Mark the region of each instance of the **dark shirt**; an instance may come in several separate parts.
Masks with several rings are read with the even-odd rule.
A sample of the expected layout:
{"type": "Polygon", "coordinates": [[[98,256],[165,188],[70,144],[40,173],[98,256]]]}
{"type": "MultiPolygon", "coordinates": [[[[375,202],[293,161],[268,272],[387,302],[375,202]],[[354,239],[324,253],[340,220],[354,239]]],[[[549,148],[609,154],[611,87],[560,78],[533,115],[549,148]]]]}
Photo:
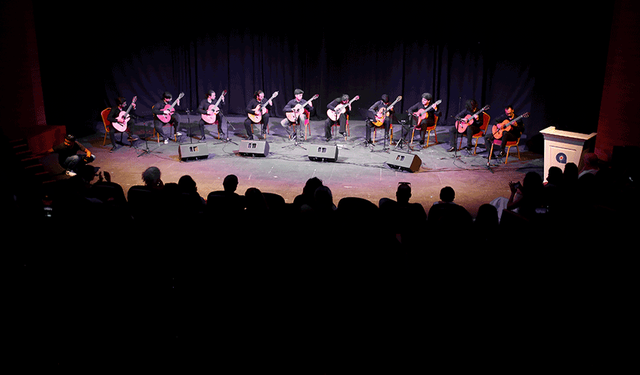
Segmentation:
{"type": "Polygon", "coordinates": [[[269,111],[270,110],[272,106],[269,104],[265,106],[264,104],[267,102],[267,98],[265,97],[260,103],[256,98],[252,98],[249,102],[246,108],[246,113],[249,114],[255,114],[255,112],[254,111],[258,104],[261,104],[261,109],[266,107],[269,111]]]}
{"type": "MultiPolygon", "coordinates": [[[[114,107],[110,112],[106,120],[112,123],[116,123],[117,122],[117,118],[120,114],[122,112],[126,112],[118,107],[114,107]]],[[[132,115],[134,110],[133,109],[128,113],[131,115],[132,115]]]]}
{"type": "Polygon", "coordinates": [[[59,164],[63,164],[67,158],[71,156],[76,155],[77,151],[82,150],[80,151],[86,152],[86,148],[83,145],[76,141],[73,145],[67,146],[64,142],[53,147],[54,152],[58,153],[59,159],[59,164]]]}
{"type": "MultiPolygon", "coordinates": [[[[373,104],[369,109],[369,117],[373,119],[381,107],[382,108],[386,108],[389,106],[390,102],[386,103],[382,100],[379,100],[373,104]]],[[[390,109],[392,110],[390,112],[394,113],[394,109],[390,109]]]]}
{"type": "Polygon", "coordinates": [[[303,105],[303,109],[307,108],[304,106],[307,102],[307,101],[303,99],[299,102],[294,98],[285,105],[284,110],[286,112],[291,112],[296,105],[301,104],[303,105]]]}
{"type": "MultiPolygon", "coordinates": [[[[339,97],[330,102],[327,106],[328,109],[335,110],[336,107],[340,104],[342,104],[342,99],[343,98],[339,97]]],[[[345,114],[350,114],[350,110],[349,106],[346,106],[346,110],[345,114]]]]}
{"type": "MultiPolygon", "coordinates": [[[[428,104],[427,106],[423,105],[421,101],[420,101],[408,109],[409,112],[414,113],[421,109],[425,109],[427,108],[433,104],[433,102],[428,104]]],[[[435,114],[436,116],[440,116],[440,111],[437,111],[433,108],[428,111],[430,117],[435,114]]]]}
{"type": "MultiPolygon", "coordinates": [[[[215,104],[217,100],[218,99],[214,99],[210,103],[208,99],[203,99],[200,103],[197,109],[198,113],[206,115],[208,110],[209,106],[215,104]]],[[[223,103],[221,100],[219,104],[218,105],[219,110],[222,107],[223,103]]]]}
{"type": "MultiPolygon", "coordinates": [[[[511,125],[511,130],[510,128],[509,133],[513,134],[514,136],[519,137],[524,131],[524,124],[522,119],[518,120],[518,121],[511,125]]],[[[498,124],[506,120],[510,121],[518,117],[519,116],[515,113],[513,118],[508,118],[506,114],[502,114],[504,115],[499,116],[495,119],[495,123],[498,124]]]]}

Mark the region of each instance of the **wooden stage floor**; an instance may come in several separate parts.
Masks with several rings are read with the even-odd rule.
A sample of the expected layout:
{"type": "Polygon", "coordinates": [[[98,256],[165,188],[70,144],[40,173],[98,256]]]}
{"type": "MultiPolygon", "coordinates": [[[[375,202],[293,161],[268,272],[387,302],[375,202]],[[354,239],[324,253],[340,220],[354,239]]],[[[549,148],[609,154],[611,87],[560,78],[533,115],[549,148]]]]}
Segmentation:
{"type": "MultiPolygon", "coordinates": [[[[267,140],[271,150],[267,157],[247,157],[238,155],[239,143],[245,138],[244,117],[226,116],[229,123],[228,133],[231,143],[217,140],[217,126],[206,126],[206,142],[209,152],[208,159],[182,162],[178,155],[178,144],[202,142],[184,135],[176,142],[166,144],[148,141],[149,153],[138,156],[146,145],[144,141],[137,141],[134,149],[126,145],[111,153],[109,137],[103,147],[104,130],[101,124],[96,124],[97,133],[79,139],[85,146],[89,146],[97,158],[93,165],[111,173],[113,182],[121,184],[126,193],[131,186],[142,184],[141,173],[151,165],[161,169],[163,182],[177,182],[182,175],[190,175],[196,181],[199,193],[205,198],[209,192],[222,189],[222,181],[227,174],[236,174],[239,179],[238,193],[242,194],[250,187],[282,195],[287,203],[291,203],[296,195],[300,194],[307,179],[318,176],[332,191],[335,205],[342,197],[353,196],[365,198],[377,204],[381,197],[394,198],[398,182],[405,181],[412,183],[412,202],[421,203],[427,211],[438,198],[440,189],[445,186],[452,186],[456,193],[455,202],[465,207],[475,217],[479,206],[501,196],[509,196],[508,181],[522,181],[526,172],[535,171],[542,175],[543,156],[527,151],[524,145],[520,145],[521,161],[513,149],[507,165],[503,159],[493,160],[492,167],[487,169],[487,151],[478,147],[479,155],[473,155],[464,150],[458,152],[459,159],[454,159],[454,154],[447,152],[450,126],[437,127],[439,144],[422,149],[415,143],[416,149],[412,152],[420,157],[423,166],[416,173],[404,172],[389,167],[386,163],[390,154],[382,148],[382,130],[377,133],[378,141],[373,149],[364,145],[364,121],[350,121],[351,136],[345,141],[340,135],[327,143],[324,139],[324,121],[311,121],[311,136],[297,146],[289,139],[278,118],[272,118],[267,140]],[[338,162],[323,162],[311,161],[307,158],[309,145],[338,145],[339,153],[338,162]]],[[[144,134],[145,130],[142,122],[133,129],[135,134],[144,134]]],[[[197,124],[192,125],[195,134],[199,135],[197,124]]],[[[400,125],[396,125],[396,138],[398,138],[400,125]]],[[[54,174],[61,172],[52,167],[54,174]]]]}

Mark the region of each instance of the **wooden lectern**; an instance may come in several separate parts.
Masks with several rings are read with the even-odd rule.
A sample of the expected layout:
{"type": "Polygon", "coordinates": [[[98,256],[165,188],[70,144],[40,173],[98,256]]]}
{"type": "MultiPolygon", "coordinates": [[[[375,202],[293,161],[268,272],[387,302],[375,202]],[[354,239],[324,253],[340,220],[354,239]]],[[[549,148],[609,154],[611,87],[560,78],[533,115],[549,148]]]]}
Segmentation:
{"type": "Polygon", "coordinates": [[[595,137],[597,133],[585,134],[559,130],[552,126],[540,131],[544,138],[544,175],[543,177],[545,182],[548,175],[549,167],[556,166],[563,170],[567,163],[574,163],[581,169],[582,156],[584,153],[593,151],[595,143],[595,137]]]}

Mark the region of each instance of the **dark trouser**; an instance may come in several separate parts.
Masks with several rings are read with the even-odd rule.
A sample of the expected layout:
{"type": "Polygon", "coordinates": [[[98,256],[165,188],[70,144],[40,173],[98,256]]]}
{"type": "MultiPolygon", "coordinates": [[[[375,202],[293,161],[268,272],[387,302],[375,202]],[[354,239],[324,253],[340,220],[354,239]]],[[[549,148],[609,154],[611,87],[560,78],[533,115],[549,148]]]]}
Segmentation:
{"type": "MultiPolygon", "coordinates": [[[[222,128],[223,120],[224,122],[224,117],[222,112],[219,112],[216,116],[216,120],[218,123],[218,132],[219,134],[223,134],[222,128]]],[[[204,126],[210,124],[207,124],[201,117],[199,123],[200,132],[203,139],[205,136],[205,130],[204,126]]]]}
{"type": "MultiPolygon", "coordinates": [[[[511,141],[515,141],[520,137],[520,133],[513,133],[505,131],[504,131],[501,138],[499,139],[503,142],[501,142],[501,151],[505,153],[506,147],[506,143],[511,141]]],[[[485,136],[485,144],[488,145],[492,143],[494,139],[493,135],[491,131],[487,131],[487,133],[485,136]]],[[[488,149],[490,150],[489,146],[488,149]]]]}
{"type": "MultiPolygon", "coordinates": [[[[419,130],[421,139],[420,143],[424,143],[425,139],[426,132],[426,128],[434,125],[434,121],[433,116],[431,116],[421,121],[419,125],[415,125],[415,130],[419,130]]],[[[404,140],[411,132],[411,126],[408,124],[403,125],[404,135],[404,140]]],[[[415,124],[417,122],[417,118],[414,116],[410,116],[412,117],[411,124],[415,124]]]]}
{"type": "MultiPolygon", "coordinates": [[[[465,131],[467,140],[467,146],[471,146],[472,142],[472,138],[473,134],[480,132],[480,128],[474,125],[469,125],[465,131]]],[[[457,141],[458,137],[464,134],[459,133],[455,126],[450,130],[450,138],[449,143],[451,147],[457,147],[457,141]]]]}
{"type": "MultiPolygon", "coordinates": [[[[366,140],[369,141],[371,140],[371,129],[374,127],[379,128],[372,124],[372,122],[376,119],[368,119],[365,123],[365,130],[366,140]]],[[[381,126],[381,127],[385,129],[385,136],[388,136],[389,134],[390,125],[391,121],[390,122],[390,117],[386,117],[381,126]]]]}
{"type": "Polygon", "coordinates": [[[78,154],[67,157],[61,164],[64,169],[68,171],[72,171],[76,172],[83,166],[90,163],[95,160],[95,155],[92,154],[90,158],[86,158],[86,154],[78,154]]]}
{"type": "MultiPolygon", "coordinates": [[[[116,147],[116,144],[115,133],[118,132],[114,127],[113,124],[110,124],[110,129],[109,134],[112,145],[112,146],[116,147]]],[[[125,131],[128,135],[129,138],[132,138],[132,128],[134,124],[134,123],[133,119],[130,119],[127,123],[127,127],[125,131]]]]}
{"type": "Polygon", "coordinates": [[[337,121],[332,121],[329,117],[325,122],[325,137],[328,139],[332,138],[331,137],[331,127],[336,124],[340,124],[340,128],[339,132],[343,135],[346,131],[346,114],[343,113],[338,119],[337,121]]]}
{"type": "MultiPolygon", "coordinates": [[[[168,139],[170,138],[166,136],[163,131],[163,127],[165,124],[158,119],[154,117],[154,127],[157,133],[164,139],[168,139]]],[[[174,134],[177,132],[180,125],[180,115],[176,113],[175,113],[171,116],[171,120],[167,123],[173,126],[174,134]]]]}
{"type": "MultiPolygon", "coordinates": [[[[253,123],[250,118],[247,117],[244,122],[244,124],[248,139],[252,139],[253,135],[252,127],[253,123]]],[[[260,122],[255,124],[262,124],[261,130],[264,135],[266,133],[266,129],[269,122],[270,117],[268,113],[262,114],[262,118],[260,122]]]]}

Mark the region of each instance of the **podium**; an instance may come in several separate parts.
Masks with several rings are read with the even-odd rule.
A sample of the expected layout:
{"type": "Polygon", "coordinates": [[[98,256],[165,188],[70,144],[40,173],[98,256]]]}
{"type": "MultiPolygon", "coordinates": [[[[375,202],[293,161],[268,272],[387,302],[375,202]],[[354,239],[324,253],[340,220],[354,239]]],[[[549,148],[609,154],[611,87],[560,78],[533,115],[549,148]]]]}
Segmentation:
{"type": "Polygon", "coordinates": [[[564,168],[567,163],[575,163],[580,169],[583,154],[593,150],[596,133],[585,134],[559,130],[552,126],[540,131],[544,138],[544,176],[543,176],[545,183],[550,168],[554,166],[558,167],[564,171],[564,168]]]}

